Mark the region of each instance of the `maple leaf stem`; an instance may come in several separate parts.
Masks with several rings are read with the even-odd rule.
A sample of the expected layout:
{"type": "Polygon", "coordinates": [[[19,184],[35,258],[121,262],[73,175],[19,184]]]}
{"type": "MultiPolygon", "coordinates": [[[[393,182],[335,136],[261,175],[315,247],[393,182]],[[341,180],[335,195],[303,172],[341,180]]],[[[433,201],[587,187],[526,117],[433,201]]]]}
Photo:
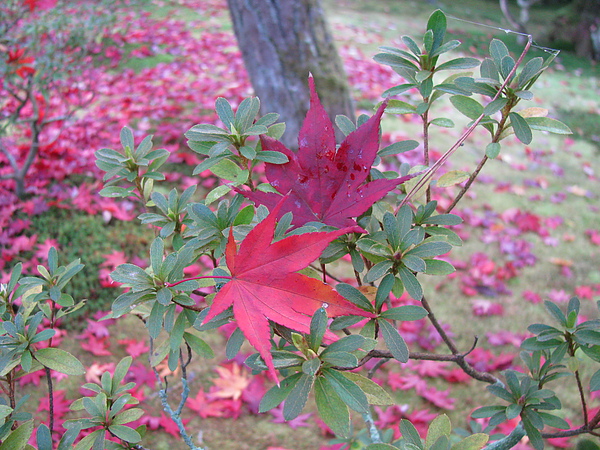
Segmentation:
{"type": "Polygon", "coordinates": [[[202,276],[187,278],[177,282],[173,283],[166,283],[165,286],[168,287],[174,287],[187,281],[203,279],[217,278],[218,279],[227,279],[232,280],[233,278],[234,277],[222,275],[218,276],[210,275],[208,276],[202,276]]]}

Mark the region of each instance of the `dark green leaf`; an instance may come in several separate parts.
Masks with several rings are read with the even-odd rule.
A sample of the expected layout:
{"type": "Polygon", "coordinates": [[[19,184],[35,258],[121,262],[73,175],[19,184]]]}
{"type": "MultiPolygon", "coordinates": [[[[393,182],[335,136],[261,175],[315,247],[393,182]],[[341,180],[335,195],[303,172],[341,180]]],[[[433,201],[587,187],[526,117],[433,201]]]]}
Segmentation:
{"type": "Polygon", "coordinates": [[[226,359],[233,359],[238,353],[245,339],[243,333],[240,328],[236,328],[229,338],[226,345],[226,359]]]}
{"type": "Polygon", "coordinates": [[[530,128],[526,120],[522,116],[517,113],[510,112],[509,115],[511,122],[511,124],[516,136],[523,144],[527,145],[531,143],[532,139],[532,133],[530,128]]]}
{"type": "Polygon", "coordinates": [[[323,356],[331,352],[352,352],[362,347],[365,342],[367,338],[361,335],[356,334],[352,334],[344,337],[330,344],[322,353],[323,356]]]}
{"type": "Polygon", "coordinates": [[[486,148],[485,152],[487,157],[491,159],[492,159],[496,158],[499,154],[501,149],[501,145],[500,144],[496,142],[492,142],[487,145],[486,148]]]}
{"type": "Polygon", "coordinates": [[[474,120],[478,119],[484,112],[484,107],[478,101],[466,96],[456,95],[449,98],[454,107],[461,113],[471,119],[474,120]]]}
{"type": "Polygon", "coordinates": [[[372,282],[380,278],[386,274],[393,265],[392,261],[386,260],[387,261],[382,261],[374,265],[369,271],[366,275],[364,281],[368,283],[372,282]]]}
{"type": "Polygon", "coordinates": [[[406,321],[410,321],[419,320],[427,316],[427,310],[421,306],[413,305],[403,305],[403,306],[392,308],[385,311],[380,315],[381,318],[393,320],[406,321]]]}
{"type": "Polygon", "coordinates": [[[108,430],[118,438],[123,440],[129,443],[136,443],[141,441],[141,437],[138,432],[131,428],[127,426],[123,425],[109,425],[108,430]]]}
{"type": "Polygon", "coordinates": [[[312,376],[316,374],[319,369],[321,365],[321,362],[319,358],[314,358],[303,362],[302,367],[302,372],[307,375],[312,376]]]}
{"type": "Polygon", "coordinates": [[[344,402],[339,397],[325,377],[318,377],[315,382],[315,399],[318,411],[320,416],[323,420],[332,430],[336,435],[345,438],[350,437],[350,417],[348,408],[344,402]]]}
{"type": "Polygon", "coordinates": [[[274,151],[261,151],[256,154],[256,159],[267,163],[276,164],[284,164],[289,162],[289,158],[284,154],[280,152],[274,151]]]}
{"type": "Polygon", "coordinates": [[[320,346],[325,332],[327,328],[328,318],[325,308],[319,308],[314,314],[311,320],[310,325],[310,333],[308,337],[308,342],[309,346],[312,350],[316,352],[320,346]]]}
{"type": "Polygon", "coordinates": [[[264,395],[260,403],[259,410],[262,413],[270,410],[276,407],[287,398],[291,391],[296,385],[301,377],[306,375],[300,373],[296,373],[281,381],[279,386],[275,385],[268,391],[264,395]]]}
{"type": "Polygon", "coordinates": [[[436,71],[447,70],[464,70],[473,68],[479,66],[480,62],[477,58],[464,57],[460,57],[462,58],[457,58],[446,62],[436,67],[436,71]]]}
{"type": "Polygon", "coordinates": [[[416,276],[410,270],[405,267],[401,267],[398,274],[406,290],[411,297],[416,300],[421,300],[423,296],[423,291],[421,286],[416,276]]]}
{"type": "Polygon", "coordinates": [[[354,368],[358,366],[358,359],[353,354],[346,352],[329,352],[326,354],[321,356],[322,360],[332,366],[337,367],[350,368],[354,368]]]}
{"type": "Polygon", "coordinates": [[[356,305],[362,309],[366,311],[373,311],[373,306],[369,300],[357,289],[351,285],[344,283],[340,283],[335,286],[336,291],[342,296],[356,305]]]}
{"type": "Polygon", "coordinates": [[[433,33],[433,41],[430,49],[428,53],[432,53],[437,51],[442,45],[445,37],[446,29],[446,17],[444,13],[440,10],[435,10],[431,15],[428,20],[427,26],[427,30],[431,30],[433,33]]]}
{"type": "Polygon", "coordinates": [[[501,41],[497,39],[493,39],[490,44],[490,48],[489,50],[492,57],[497,67],[500,67],[503,58],[509,55],[509,51],[505,44],[501,41]]]}
{"type": "Polygon", "coordinates": [[[565,135],[572,134],[571,129],[566,125],[558,120],[546,117],[529,117],[525,119],[527,123],[532,130],[544,131],[556,134],[565,135]]]}
{"type": "Polygon", "coordinates": [[[419,143],[414,140],[407,140],[403,141],[397,142],[385,147],[378,152],[378,156],[383,157],[395,154],[400,154],[414,149],[418,147],[419,143]]]}
{"type": "Polygon", "coordinates": [[[353,121],[346,116],[344,115],[337,115],[335,118],[335,123],[345,136],[347,136],[351,133],[356,129],[356,126],[353,121]]]}
{"type": "Polygon", "coordinates": [[[423,449],[423,445],[419,434],[417,430],[412,423],[408,420],[402,419],[400,423],[400,431],[402,436],[406,442],[412,444],[416,446],[420,449],[423,449]]]}
{"type": "Polygon", "coordinates": [[[283,412],[285,420],[292,420],[298,416],[302,411],[308,399],[308,397],[315,379],[315,377],[302,373],[300,377],[294,385],[286,399],[283,412]]]}
{"type": "Polygon", "coordinates": [[[85,369],[79,360],[69,353],[64,350],[57,348],[48,347],[37,350],[34,355],[35,359],[42,365],[58,372],[70,375],[81,375],[85,374],[85,369]]]}
{"type": "Polygon", "coordinates": [[[342,401],[352,409],[360,413],[366,413],[370,410],[365,393],[353,382],[334,369],[323,369],[323,375],[331,385],[342,401]]]}
{"type": "Polygon", "coordinates": [[[409,350],[404,340],[393,326],[386,320],[380,320],[379,323],[381,333],[388,348],[394,357],[394,358],[403,363],[407,362],[409,358],[409,350]]]}
{"type": "Polygon", "coordinates": [[[501,411],[503,411],[507,408],[504,406],[496,405],[494,406],[486,406],[478,408],[470,414],[472,418],[487,418],[492,416],[501,411]]]}
{"type": "Polygon", "coordinates": [[[375,55],[373,59],[378,63],[391,66],[393,68],[401,68],[415,71],[419,70],[417,66],[412,62],[407,59],[402,57],[398,55],[386,53],[380,53],[375,55]]]}

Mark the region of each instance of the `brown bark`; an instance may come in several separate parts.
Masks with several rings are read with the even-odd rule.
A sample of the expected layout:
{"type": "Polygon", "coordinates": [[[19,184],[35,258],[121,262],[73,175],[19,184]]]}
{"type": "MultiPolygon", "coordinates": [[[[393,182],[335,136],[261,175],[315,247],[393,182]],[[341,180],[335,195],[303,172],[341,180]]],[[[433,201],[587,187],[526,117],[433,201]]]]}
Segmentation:
{"type": "Polygon", "coordinates": [[[261,99],[261,113],[276,112],[280,114],[280,121],[286,122],[287,128],[282,140],[289,148],[297,148],[297,136],[309,106],[308,75],[312,73],[321,100],[332,121],[339,113],[354,119],[354,111],[344,69],[326,22],[320,0],[227,0],[235,32],[255,94],[261,99]]]}

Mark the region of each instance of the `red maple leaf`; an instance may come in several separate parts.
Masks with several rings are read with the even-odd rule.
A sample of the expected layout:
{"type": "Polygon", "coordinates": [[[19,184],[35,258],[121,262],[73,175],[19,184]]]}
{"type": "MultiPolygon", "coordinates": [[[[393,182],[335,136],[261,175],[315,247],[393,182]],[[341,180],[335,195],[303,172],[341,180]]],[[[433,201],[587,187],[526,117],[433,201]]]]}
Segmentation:
{"type": "MultiPolygon", "coordinates": [[[[392,189],[413,176],[409,176],[396,179],[379,179],[363,184],[367,179],[379,148],[379,125],[386,103],[382,104],[374,116],[347,137],[337,150],[333,126],[317,95],[313,78],[308,78],[311,94],[310,107],[299,135],[299,149],[297,153],[287,148],[280,142],[269,137],[261,136],[263,150],[282,152],[290,161],[284,164],[266,164],[266,176],[273,187],[283,195],[289,194],[280,212],[281,216],[288,212],[293,212],[293,224],[298,227],[313,220],[340,228],[358,225],[352,218],[361,215],[374,203],[382,198],[392,189]]],[[[281,196],[272,192],[268,193],[259,191],[251,192],[240,190],[238,191],[257,204],[263,204],[271,209],[281,200],[281,196]]]]}
{"type": "MultiPolygon", "coordinates": [[[[270,352],[271,347],[269,319],[279,324],[298,331],[308,333],[311,318],[315,311],[326,304],[328,315],[332,317],[343,315],[358,315],[368,317],[374,316],[357,307],[342,297],[329,286],[316,279],[295,272],[304,268],[317,258],[331,241],[348,231],[348,229],[326,232],[318,232],[290,236],[273,243],[275,220],[286,199],[284,198],[272,211],[269,215],[252,230],[243,241],[238,251],[231,231],[226,248],[226,262],[231,274],[231,280],[219,290],[204,322],[209,321],[232,305],[235,319],[248,340],[258,351],[269,368],[269,372],[273,379],[277,379],[270,352]]],[[[325,337],[331,341],[338,337],[328,330],[325,337]]]]}

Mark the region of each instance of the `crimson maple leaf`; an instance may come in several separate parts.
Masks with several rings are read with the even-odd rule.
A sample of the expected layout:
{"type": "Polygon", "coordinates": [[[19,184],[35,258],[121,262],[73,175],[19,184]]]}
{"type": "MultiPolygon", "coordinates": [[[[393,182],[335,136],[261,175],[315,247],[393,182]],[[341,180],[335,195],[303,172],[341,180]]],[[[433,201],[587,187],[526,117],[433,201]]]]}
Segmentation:
{"type": "MultiPolygon", "coordinates": [[[[204,322],[209,321],[232,305],[235,320],[247,339],[257,350],[265,362],[273,379],[278,380],[272,361],[269,320],[298,331],[308,333],[311,319],[315,311],[326,304],[328,316],[355,315],[370,317],[374,316],[359,308],[339,295],[329,286],[316,279],[297,273],[319,257],[329,243],[349,230],[345,229],[328,232],[319,232],[293,235],[272,243],[276,218],[286,199],[285,197],[263,221],[252,230],[242,242],[238,251],[231,231],[226,248],[226,262],[232,278],[219,290],[204,322]]],[[[325,339],[334,340],[338,337],[329,330],[325,335],[325,339]]]]}
{"type": "MultiPolygon", "coordinates": [[[[368,177],[379,148],[379,125],[386,103],[381,105],[374,116],[347,137],[337,150],[333,125],[321,103],[315,90],[314,81],[311,76],[309,83],[311,94],[310,107],[299,135],[299,151],[295,153],[276,140],[265,136],[261,136],[262,149],[284,153],[290,160],[284,164],[266,164],[266,175],[271,185],[280,193],[289,195],[279,214],[293,212],[293,225],[300,226],[312,220],[340,228],[358,226],[352,217],[357,217],[363,213],[374,203],[382,198],[392,189],[413,176],[409,176],[396,179],[379,179],[363,184],[368,177]]],[[[270,209],[281,200],[281,196],[272,192],[249,192],[239,189],[240,193],[257,204],[263,204],[270,209]]]]}

